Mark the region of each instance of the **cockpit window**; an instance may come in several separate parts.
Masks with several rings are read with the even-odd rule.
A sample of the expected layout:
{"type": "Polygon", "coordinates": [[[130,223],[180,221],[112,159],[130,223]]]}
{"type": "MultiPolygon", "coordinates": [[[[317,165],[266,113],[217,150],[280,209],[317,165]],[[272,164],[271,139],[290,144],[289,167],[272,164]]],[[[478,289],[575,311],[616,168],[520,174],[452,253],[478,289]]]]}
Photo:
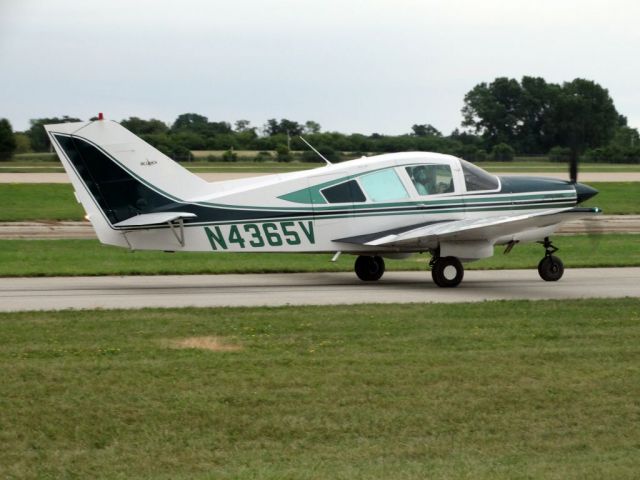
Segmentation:
{"type": "Polygon", "coordinates": [[[451,169],[449,165],[419,165],[406,167],[406,170],[420,196],[454,192],[454,188],[451,169]]]}
{"type": "Polygon", "coordinates": [[[463,172],[467,191],[478,191],[495,190],[499,188],[499,181],[497,177],[470,163],[464,160],[461,160],[461,165],[463,172]]]}
{"type": "Polygon", "coordinates": [[[321,191],[322,194],[329,203],[349,203],[366,202],[366,197],[355,180],[351,180],[331,187],[326,188],[321,191]]]}
{"type": "Polygon", "coordinates": [[[379,171],[364,175],[359,178],[360,183],[371,201],[376,202],[381,202],[405,199],[409,196],[404,186],[394,169],[386,169],[379,171]]]}

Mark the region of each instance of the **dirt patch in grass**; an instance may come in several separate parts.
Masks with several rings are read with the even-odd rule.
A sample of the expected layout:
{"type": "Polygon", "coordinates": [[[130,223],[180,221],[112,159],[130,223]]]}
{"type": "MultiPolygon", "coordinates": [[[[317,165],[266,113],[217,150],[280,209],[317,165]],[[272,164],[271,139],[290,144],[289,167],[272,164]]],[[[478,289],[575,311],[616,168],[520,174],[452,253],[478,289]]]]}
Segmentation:
{"type": "Polygon", "coordinates": [[[178,340],[173,340],[168,343],[173,348],[199,349],[220,352],[233,352],[242,350],[242,346],[226,342],[223,338],[214,336],[202,336],[198,337],[190,337],[178,340]]]}

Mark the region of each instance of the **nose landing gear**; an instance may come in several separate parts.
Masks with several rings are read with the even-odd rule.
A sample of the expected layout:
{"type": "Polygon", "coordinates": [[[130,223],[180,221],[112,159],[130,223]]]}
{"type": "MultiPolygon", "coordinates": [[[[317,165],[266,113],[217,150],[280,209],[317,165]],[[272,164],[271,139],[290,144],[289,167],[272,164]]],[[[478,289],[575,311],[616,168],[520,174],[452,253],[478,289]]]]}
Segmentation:
{"type": "Polygon", "coordinates": [[[538,265],[538,272],[541,278],[546,281],[558,281],[563,276],[564,270],[564,266],[559,257],[552,255],[559,249],[554,246],[548,237],[545,237],[544,242],[539,242],[545,247],[545,255],[538,265]]]}

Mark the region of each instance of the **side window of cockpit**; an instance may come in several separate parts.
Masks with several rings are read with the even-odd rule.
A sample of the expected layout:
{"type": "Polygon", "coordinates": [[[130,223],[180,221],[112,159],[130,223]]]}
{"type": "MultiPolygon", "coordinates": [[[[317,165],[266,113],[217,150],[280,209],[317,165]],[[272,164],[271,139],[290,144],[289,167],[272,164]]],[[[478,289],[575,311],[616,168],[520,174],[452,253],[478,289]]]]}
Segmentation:
{"type": "Polygon", "coordinates": [[[406,199],[409,197],[408,193],[394,169],[391,168],[364,175],[359,178],[361,184],[369,198],[373,202],[382,202],[406,199]]]}
{"type": "Polygon", "coordinates": [[[499,180],[495,176],[490,174],[482,169],[464,160],[461,160],[461,165],[464,176],[467,191],[480,191],[495,190],[499,188],[499,180]]]}
{"type": "Polygon", "coordinates": [[[366,198],[360,187],[356,181],[352,180],[321,190],[322,194],[329,203],[350,203],[365,202],[366,198]]]}
{"type": "Polygon", "coordinates": [[[428,195],[448,193],[452,193],[454,189],[453,179],[451,169],[449,165],[420,165],[407,167],[405,168],[414,185],[419,195],[428,195]]]}

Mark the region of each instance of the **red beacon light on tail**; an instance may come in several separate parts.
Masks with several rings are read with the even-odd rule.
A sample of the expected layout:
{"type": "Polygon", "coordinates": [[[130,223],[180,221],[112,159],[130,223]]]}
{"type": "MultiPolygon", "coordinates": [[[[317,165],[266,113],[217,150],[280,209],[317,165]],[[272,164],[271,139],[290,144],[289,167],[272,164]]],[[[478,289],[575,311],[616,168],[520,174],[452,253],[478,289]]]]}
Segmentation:
{"type": "Polygon", "coordinates": [[[102,112],[99,112],[98,115],[97,120],[104,120],[104,116],[102,112]]]}

